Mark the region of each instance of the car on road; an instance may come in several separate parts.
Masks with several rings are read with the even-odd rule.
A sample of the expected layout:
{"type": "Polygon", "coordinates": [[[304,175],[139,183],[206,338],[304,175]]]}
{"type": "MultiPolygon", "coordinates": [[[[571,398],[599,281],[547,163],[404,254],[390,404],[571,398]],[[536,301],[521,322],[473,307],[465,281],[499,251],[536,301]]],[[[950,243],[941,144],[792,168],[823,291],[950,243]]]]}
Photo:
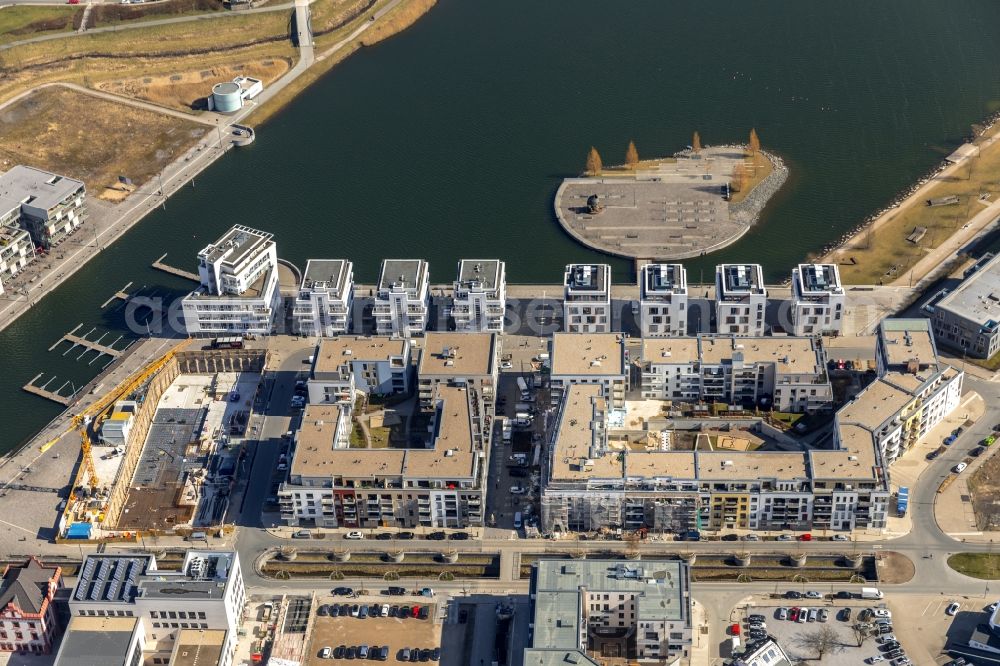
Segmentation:
{"type": "Polygon", "coordinates": [[[429,540],[445,540],[447,537],[446,533],[442,531],[436,531],[427,534],[425,538],[429,540]]]}
{"type": "Polygon", "coordinates": [[[455,540],[467,540],[470,538],[468,532],[453,532],[448,535],[448,539],[455,540]]]}
{"type": "Polygon", "coordinates": [[[352,540],[362,540],[365,538],[363,533],[359,531],[350,531],[345,534],[345,539],[352,540]]]}
{"type": "Polygon", "coordinates": [[[778,536],[776,540],[779,541],[792,541],[793,539],[792,535],[783,534],[779,536],[778,536]]]}
{"type": "Polygon", "coordinates": [[[952,602],[946,609],[946,614],[950,616],[955,616],[960,608],[960,604],[956,602],[952,602]]]}
{"type": "Polygon", "coordinates": [[[945,449],[944,447],[940,447],[926,454],[925,458],[929,461],[933,460],[940,456],[945,449]]]}
{"type": "Polygon", "coordinates": [[[967,468],[967,464],[963,462],[956,464],[953,470],[957,475],[957,473],[961,473],[963,471],[967,468]]]}
{"type": "Polygon", "coordinates": [[[850,538],[846,535],[842,534],[837,534],[831,537],[832,542],[833,541],[848,541],[849,539],[850,538]]]}
{"type": "Polygon", "coordinates": [[[964,427],[957,427],[957,428],[953,430],[951,434],[956,438],[960,436],[964,431],[964,427]]]}
{"type": "Polygon", "coordinates": [[[413,532],[403,531],[404,532],[399,532],[396,536],[397,539],[404,540],[412,540],[415,536],[413,532]]]}
{"type": "Polygon", "coordinates": [[[821,599],[824,597],[819,591],[810,590],[805,593],[805,597],[809,599],[821,599]]]}
{"type": "Polygon", "coordinates": [[[986,448],[982,446],[978,446],[969,451],[970,455],[974,457],[978,457],[982,455],[986,450],[986,448]]]}
{"type": "Polygon", "coordinates": [[[946,446],[950,446],[957,438],[953,435],[952,435],[943,439],[942,443],[946,446]]]}
{"type": "Polygon", "coordinates": [[[810,533],[805,533],[800,535],[796,538],[800,541],[811,541],[812,539],[812,534],[810,533]]]}
{"type": "Polygon", "coordinates": [[[520,495],[525,494],[528,492],[527,488],[520,486],[510,486],[510,493],[513,495],[520,495]]]}
{"type": "Polygon", "coordinates": [[[794,590],[790,590],[785,593],[785,598],[790,599],[801,599],[803,595],[799,592],[794,590]]]}

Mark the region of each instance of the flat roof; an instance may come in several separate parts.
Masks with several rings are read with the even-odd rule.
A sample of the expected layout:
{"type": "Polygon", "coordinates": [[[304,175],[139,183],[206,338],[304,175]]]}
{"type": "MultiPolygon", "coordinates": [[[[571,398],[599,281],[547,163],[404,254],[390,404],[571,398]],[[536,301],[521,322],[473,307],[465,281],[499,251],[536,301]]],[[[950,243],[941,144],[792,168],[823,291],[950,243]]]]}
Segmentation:
{"type": "Polygon", "coordinates": [[[601,386],[594,384],[581,384],[568,386],[560,410],[553,450],[550,474],[553,480],[573,480],[591,478],[623,478],[624,467],[618,456],[610,454],[594,455],[593,448],[604,439],[601,430],[605,422],[606,402],[601,395],[601,386]]]}
{"type": "Polygon", "coordinates": [[[419,259],[387,259],[382,261],[382,266],[378,283],[378,290],[384,290],[421,289],[428,279],[427,262],[419,259]]]}
{"type": "Polygon", "coordinates": [[[104,617],[72,616],[62,640],[55,662],[55,666],[124,666],[138,618],[132,617],[104,617]]]}
{"type": "Polygon", "coordinates": [[[610,266],[606,264],[570,264],[566,266],[564,277],[564,283],[567,293],[593,294],[608,295],[610,291],[610,266]]]}
{"type": "Polygon", "coordinates": [[[14,201],[44,209],[50,209],[58,205],[78,191],[84,188],[84,183],[79,180],[23,165],[16,165],[0,177],[0,200],[14,201]]]}
{"type": "Polygon", "coordinates": [[[743,353],[744,363],[760,363],[771,362],[775,363],[777,372],[784,374],[817,374],[824,371],[823,363],[817,351],[815,338],[805,337],[780,337],[732,338],[733,352],[743,353]]]}
{"type": "Polygon", "coordinates": [[[916,361],[923,366],[938,362],[929,320],[925,319],[883,319],[880,328],[880,333],[889,365],[905,365],[912,361],[916,361]]]}
{"type": "Polygon", "coordinates": [[[77,581],[72,600],[79,602],[103,602],[130,603],[136,596],[141,579],[148,571],[155,570],[155,564],[151,555],[137,554],[91,554],[86,557],[78,575],[77,581]]]}
{"type": "Polygon", "coordinates": [[[794,276],[798,288],[803,295],[820,294],[843,293],[838,267],[834,264],[799,264],[794,272],[794,276]]]}
{"type": "Polygon", "coordinates": [[[719,264],[716,269],[717,282],[722,288],[723,295],[767,294],[763,279],[762,267],[760,264],[719,264]]]}
{"type": "Polygon", "coordinates": [[[534,601],[534,631],[532,645],[545,649],[578,650],[580,637],[579,626],[584,617],[590,594],[627,594],[635,598],[635,621],[662,620],[690,623],[689,571],[686,563],[679,561],[646,562],[622,560],[566,560],[541,560],[537,561],[532,590],[534,601]]]}
{"type": "Polygon", "coordinates": [[[836,426],[838,431],[838,437],[842,450],[812,450],[808,452],[813,479],[825,480],[848,479],[855,480],[870,480],[879,476],[874,469],[880,465],[875,449],[876,445],[872,431],[858,425],[838,422],[836,426]]]}
{"type": "Polygon", "coordinates": [[[851,402],[845,405],[837,412],[838,418],[841,422],[860,425],[870,430],[875,430],[910,402],[914,400],[913,395],[879,378],[867,387],[851,402]]]}
{"type": "Polygon", "coordinates": [[[658,478],[666,478],[682,480],[695,480],[698,474],[698,464],[695,452],[691,451],[626,451],[625,456],[625,468],[627,477],[658,478]]]}
{"type": "Polygon", "coordinates": [[[695,337],[677,337],[673,338],[645,338],[642,342],[642,361],[654,364],[669,364],[692,363],[698,362],[700,357],[699,346],[699,339],[695,337]]]}
{"type": "Polygon", "coordinates": [[[424,338],[424,343],[418,366],[418,375],[420,379],[437,376],[456,376],[463,377],[492,375],[495,370],[497,337],[492,333],[471,333],[427,332],[424,338]]]}
{"type": "Polygon", "coordinates": [[[347,282],[352,270],[352,262],[342,259],[309,259],[303,277],[303,287],[309,289],[331,289],[342,295],[350,286],[347,282]]]}
{"type": "Polygon", "coordinates": [[[935,305],[935,309],[943,309],[952,314],[991,330],[1000,324],[1000,253],[966,279],[955,289],[949,293],[935,305]]]}
{"type": "Polygon", "coordinates": [[[686,270],[681,264],[659,263],[643,265],[640,275],[641,297],[669,294],[680,294],[687,293],[687,283],[686,270]]]}
{"type": "Polygon", "coordinates": [[[552,376],[571,375],[608,376],[616,376],[625,374],[624,349],[624,339],[620,333],[577,333],[555,332],[552,337],[551,372],[552,376]]]}
{"type": "Polygon", "coordinates": [[[800,452],[780,452],[774,451],[752,452],[717,451],[697,451],[698,479],[702,481],[740,479],[774,478],[784,480],[807,480],[809,476],[804,455],[800,452]]]}
{"type": "Polygon", "coordinates": [[[406,356],[409,346],[409,340],[386,337],[339,336],[332,338],[323,338],[318,343],[314,361],[314,372],[321,373],[337,372],[344,364],[352,362],[389,362],[406,356]]]}
{"type": "Polygon", "coordinates": [[[207,246],[199,253],[199,257],[211,263],[221,260],[226,264],[237,266],[254,253],[273,243],[273,234],[261,231],[242,225],[234,225],[217,240],[207,246]]]}
{"type": "Polygon", "coordinates": [[[496,289],[504,279],[504,263],[497,259],[464,259],[459,262],[458,271],[458,285],[465,288],[477,287],[486,290],[496,289]]]}
{"type": "Polygon", "coordinates": [[[227,632],[223,630],[183,629],[178,634],[168,666],[216,666],[222,656],[227,632]]]}
{"type": "Polygon", "coordinates": [[[304,477],[341,477],[348,479],[383,477],[396,477],[462,479],[474,477],[478,452],[472,430],[471,412],[466,388],[438,385],[435,408],[438,417],[433,445],[431,449],[399,448],[374,449],[358,448],[334,448],[333,441],[337,420],[342,414],[341,408],[335,404],[306,405],[291,468],[292,475],[304,477]]]}

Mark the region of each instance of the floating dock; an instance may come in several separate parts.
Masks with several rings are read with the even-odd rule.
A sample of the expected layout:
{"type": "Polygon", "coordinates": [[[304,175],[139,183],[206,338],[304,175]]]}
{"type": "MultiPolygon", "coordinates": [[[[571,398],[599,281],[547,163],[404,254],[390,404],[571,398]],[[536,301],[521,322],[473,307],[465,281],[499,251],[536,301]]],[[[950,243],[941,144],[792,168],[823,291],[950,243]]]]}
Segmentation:
{"type": "Polygon", "coordinates": [[[81,346],[87,349],[116,358],[122,354],[122,351],[113,348],[113,344],[121,339],[122,335],[108,346],[100,343],[104,336],[102,335],[98,341],[87,340],[85,336],[79,336],[75,333],[84,325],[81,323],[69,333],[66,334],[51,346],[48,351],[52,351],[66,340],[74,345],[62,355],[65,355],[77,346],[81,346]]]}
{"type": "Polygon", "coordinates": [[[76,395],[64,396],[60,395],[60,391],[67,385],[71,383],[67,380],[58,390],[52,391],[47,388],[55,379],[55,377],[50,378],[43,386],[37,386],[33,383],[38,380],[45,373],[39,373],[28,383],[21,388],[28,392],[65,406],[69,406],[76,395]]]}
{"type": "Polygon", "coordinates": [[[191,280],[200,283],[200,278],[197,274],[174,267],[167,264],[163,263],[163,259],[168,255],[164,254],[158,259],[152,263],[152,267],[175,276],[191,280]]]}

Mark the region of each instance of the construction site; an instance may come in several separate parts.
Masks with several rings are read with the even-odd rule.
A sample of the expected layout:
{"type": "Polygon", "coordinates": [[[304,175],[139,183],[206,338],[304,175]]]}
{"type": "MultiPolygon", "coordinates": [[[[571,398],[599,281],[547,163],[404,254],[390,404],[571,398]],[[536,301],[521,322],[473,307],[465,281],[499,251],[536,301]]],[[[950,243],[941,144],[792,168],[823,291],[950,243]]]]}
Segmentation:
{"type": "Polygon", "coordinates": [[[134,540],[144,535],[185,534],[191,530],[218,528],[223,524],[259,387],[266,356],[265,349],[197,349],[197,343],[185,341],[136,372],[72,419],[81,439],[80,457],[57,529],[58,541],[134,540]]]}

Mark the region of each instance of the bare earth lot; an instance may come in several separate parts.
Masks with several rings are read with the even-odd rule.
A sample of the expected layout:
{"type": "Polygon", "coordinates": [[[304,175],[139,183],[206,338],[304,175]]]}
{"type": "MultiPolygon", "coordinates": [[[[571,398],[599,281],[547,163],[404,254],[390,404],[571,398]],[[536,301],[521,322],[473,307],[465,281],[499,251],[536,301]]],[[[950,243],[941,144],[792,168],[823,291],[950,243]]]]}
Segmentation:
{"type": "Polygon", "coordinates": [[[139,187],[205,135],[207,126],[97,98],[68,89],[53,87],[35,92],[0,112],[0,169],[6,170],[17,164],[25,164],[84,180],[89,191],[95,194],[116,183],[119,175],[125,175],[139,187]]]}

